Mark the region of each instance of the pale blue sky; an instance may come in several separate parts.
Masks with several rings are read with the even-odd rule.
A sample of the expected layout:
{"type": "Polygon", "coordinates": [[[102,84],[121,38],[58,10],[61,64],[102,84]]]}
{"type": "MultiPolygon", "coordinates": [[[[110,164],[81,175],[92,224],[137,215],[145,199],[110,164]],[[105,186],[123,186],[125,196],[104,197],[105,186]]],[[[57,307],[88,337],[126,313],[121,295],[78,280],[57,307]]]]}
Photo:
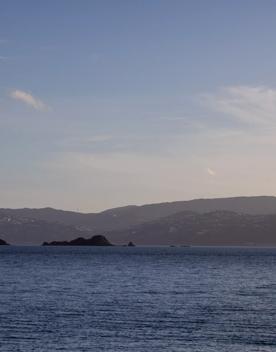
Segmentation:
{"type": "Polygon", "coordinates": [[[114,206],[205,197],[241,195],[276,194],[276,165],[274,156],[276,151],[276,44],[276,2],[267,0],[200,0],[147,0],[143,1],[115,0],[48,0],[0,1],[0,207],[39,207],[46,206],[85,211],[96,211],[114,206]]]}

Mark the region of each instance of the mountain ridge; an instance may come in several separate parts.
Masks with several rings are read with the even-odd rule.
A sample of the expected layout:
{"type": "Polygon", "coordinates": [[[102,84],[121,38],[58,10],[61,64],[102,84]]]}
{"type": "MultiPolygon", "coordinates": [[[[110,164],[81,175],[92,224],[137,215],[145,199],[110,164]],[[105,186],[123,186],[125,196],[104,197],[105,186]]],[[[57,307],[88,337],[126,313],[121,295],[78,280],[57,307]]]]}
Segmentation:
{"type": "Polygon", "coordinates": [[[181,212],[190,211],[200,214],[216,211],[231,211],[251,215],[263,215],[276,214],[276,197],[272,196],[262,196],[244,197],[215,198],[206,198],[183,201],[157,203],[147,204],[139,206],[133,205],[108,209],[102,212],[96,213],[82,213],[56,209],[48,207],[44,208],[22,208],[18,209],[0,208],[0,238],[2,238],[10,243],[25,244],[39,244],[46,241],[70,241],[77,237],[87,237],[105,232],[116,232],[124,231],[146,223],[159,220],[181,212]],[[13,223],[12,219],[18,223],[13,223]]]}
{"type": "Polygon", "coordinates": [[[215,211],[206,213],[186,212],[182,212],[171,215],[152,222],[145,223],[129,229],[113,231],[104,233],[107,238],[113,242],[118,244],[122,244],[128,241],[133,241],[138,245],[192,245],[215,246],[276,246],[276,214],[264,215],[252,215],[227,211],[215,211]]]}

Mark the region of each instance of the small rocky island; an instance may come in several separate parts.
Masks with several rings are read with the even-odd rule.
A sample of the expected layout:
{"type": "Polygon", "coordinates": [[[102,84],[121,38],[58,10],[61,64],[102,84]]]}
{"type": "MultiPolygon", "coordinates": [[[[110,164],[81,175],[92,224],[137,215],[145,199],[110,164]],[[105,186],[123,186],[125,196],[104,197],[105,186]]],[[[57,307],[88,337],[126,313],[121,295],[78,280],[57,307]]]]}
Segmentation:
{"type": "Polygon", "coordinates": [[[101,235],[96,235],[92,237],[88,239],[87,239],[80,237],[71,241],[61,241],[45,242],[44,241],[43,246],[113,246],[113,244],[108,241],[105,236],[101,235]]]}
{"type": "Polygon", "coordinates": [[[0,240],[0,245],[8,245],[8,243],[1,239],[0,240]]]}

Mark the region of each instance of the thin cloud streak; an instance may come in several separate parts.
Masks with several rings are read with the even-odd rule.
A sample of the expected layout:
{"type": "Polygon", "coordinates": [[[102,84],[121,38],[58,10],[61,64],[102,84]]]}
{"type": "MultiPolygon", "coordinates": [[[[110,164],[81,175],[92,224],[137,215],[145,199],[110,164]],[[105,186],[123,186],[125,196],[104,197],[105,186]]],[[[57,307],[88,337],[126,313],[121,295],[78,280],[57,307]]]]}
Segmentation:
{"type": "Polygon", "coordinates": [[[21,102],[22,102],[27,105],[32,107],[34,109],[40,111],[48,111],[49,109],[49,107],[41,100],[35,97],[31,94],[27,92],[21,90],[15,89],[17,90],[13,90],[10,94],[10,97],[21,102]]]}
{"type": "Polygon", "coordinates": [[[216,172],[212,169],[208,167],[206,171],[207,171],[207,173],[211,176],[215,176],[216,174],[216,172]]]}
{"type": "Polygon", "coordinates": [[[276,89],[272,89],[268,87],[260,86],[231,86],[220,89],[217,93],[201,95],[200,99],[203,104],[214,111],[228,115],[246,124],[269,125],[276,125],[276,89]]]}

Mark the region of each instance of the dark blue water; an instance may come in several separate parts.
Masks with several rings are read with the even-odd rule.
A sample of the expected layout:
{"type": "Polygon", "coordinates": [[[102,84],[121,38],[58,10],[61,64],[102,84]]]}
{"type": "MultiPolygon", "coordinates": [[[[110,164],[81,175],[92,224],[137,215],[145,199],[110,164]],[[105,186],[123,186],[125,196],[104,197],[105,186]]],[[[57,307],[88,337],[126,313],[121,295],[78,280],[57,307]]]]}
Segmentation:
{"type": "Polygon", "coordinates": [[[0,351],[48,351],[77,351],[131,351],[135,352],[160,351],[202,351],[206,352],[257,351],[276,351],[276,249],[194,248],[144,248],[18,247],[0,247],[0,351]]]}

